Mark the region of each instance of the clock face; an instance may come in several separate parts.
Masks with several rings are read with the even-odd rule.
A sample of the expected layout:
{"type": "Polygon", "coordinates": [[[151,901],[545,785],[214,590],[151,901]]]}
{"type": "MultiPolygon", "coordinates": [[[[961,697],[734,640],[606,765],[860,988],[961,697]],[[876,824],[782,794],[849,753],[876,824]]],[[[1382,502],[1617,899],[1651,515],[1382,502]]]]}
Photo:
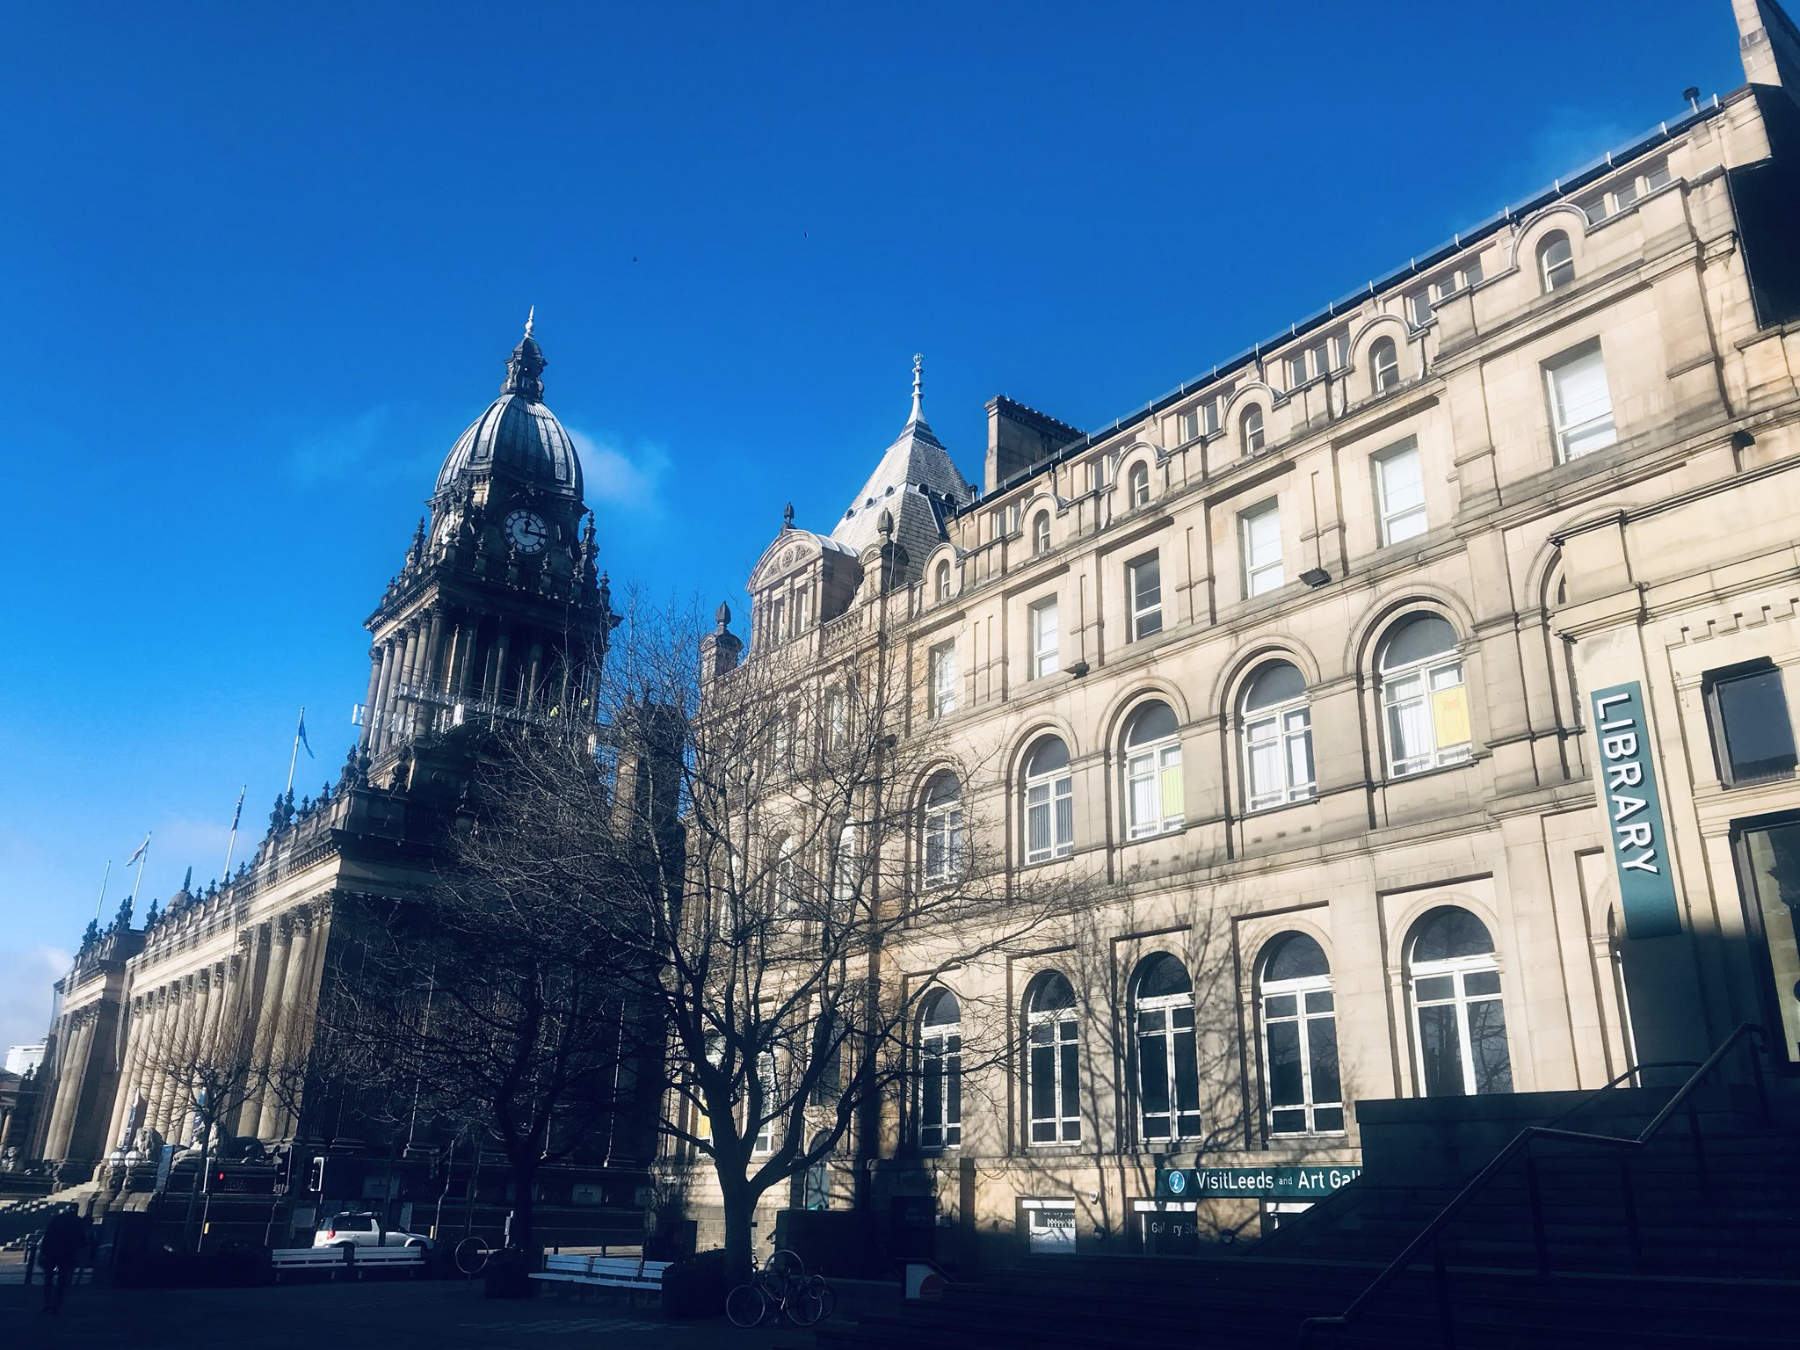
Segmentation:
{"type": "Polygon", "coordinates": [[[545,546],[548,538],[545,524],[539,516],[527,510],[522,509],[511,512],[506,518],[504,524],[507,537],[521,552],[531,554],[538,552],[545,546]]]}

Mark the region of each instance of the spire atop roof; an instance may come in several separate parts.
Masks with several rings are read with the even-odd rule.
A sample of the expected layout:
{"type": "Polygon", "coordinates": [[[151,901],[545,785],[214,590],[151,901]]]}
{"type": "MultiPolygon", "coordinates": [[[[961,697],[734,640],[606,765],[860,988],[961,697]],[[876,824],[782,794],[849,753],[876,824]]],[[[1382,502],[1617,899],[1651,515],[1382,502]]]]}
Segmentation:
{"type": "Polygon", "coordinates": [[[913,360],[912,405],[908,424],[923,422],[922,401],[922,354],[915,353],[913,360]]]}
{"type": "Polygon", "coordinates": [[[541,376],[547,364],[540,347],[533,336],[535,305],[530,309],[522,338],[513,351],[507,363],[507,377],[501,388],[502,394],[516,394],[533,403],[541,403],[545,394],[541,376]]]}

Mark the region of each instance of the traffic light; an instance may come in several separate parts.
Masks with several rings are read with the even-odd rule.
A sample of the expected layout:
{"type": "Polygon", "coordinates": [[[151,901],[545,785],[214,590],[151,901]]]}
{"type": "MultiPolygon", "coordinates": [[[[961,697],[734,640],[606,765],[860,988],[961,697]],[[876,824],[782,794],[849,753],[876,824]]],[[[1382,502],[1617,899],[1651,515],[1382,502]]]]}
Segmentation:
{"type": "Polygon", "coordinates": [[[225,1180],[225,1172],[223,1167],[215,1164],[207,1170],[203,1190],[207,1193],[211,1193],[225,1180]]]}
{"type": "Polygon", "coordinates": [[[322,1194],[324,1189],[326,1157],[322,1156],[315,1156],[312,1161],[309,1173],[308,1190],[315,1194],[322,1194]]]}

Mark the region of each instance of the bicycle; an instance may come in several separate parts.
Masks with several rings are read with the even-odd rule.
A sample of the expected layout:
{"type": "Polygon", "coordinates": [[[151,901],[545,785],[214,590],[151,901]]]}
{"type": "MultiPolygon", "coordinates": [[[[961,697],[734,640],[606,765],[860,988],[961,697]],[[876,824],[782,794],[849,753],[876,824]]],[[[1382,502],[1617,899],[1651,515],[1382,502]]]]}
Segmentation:
{"type": "Polygon", "coordinates": [[[453,1256],[456,1267],[464,1276],[472,1278],[484,1270],[490,1258],[503,1248],[491,1244],[485,1237],[472,1235],[459,1242],[454,1249],[453,1256]]]}
{"type": "Polygon", "coordinates": [[[733,1288],[726,1298],[726,1315],[733,1325],[743,1329],[753,1328],[768,1320],[784,1318],[800,1327],[811,1327],[835,1309],[835,1293],[819,1274],[808,1275],[800,1258],[794,1252],[783,1249],[773,1253],[761,1270],[754,1272],[751,1281],[733,1288]]]}

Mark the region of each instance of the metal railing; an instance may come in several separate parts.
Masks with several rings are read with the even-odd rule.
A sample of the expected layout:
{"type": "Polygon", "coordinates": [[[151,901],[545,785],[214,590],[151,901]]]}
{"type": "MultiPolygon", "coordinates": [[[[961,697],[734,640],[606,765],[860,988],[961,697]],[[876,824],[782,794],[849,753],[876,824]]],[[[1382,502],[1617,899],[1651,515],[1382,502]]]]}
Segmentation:
{"type": "MultiPolygon", "coordinates": [[[[1537,1270],[1541,1276],[1550,1274],[1548,1240],[1532,1145],[1538,1139],[1631,1151],[1645,1147],[1681,1107],[1685,1106],[1697,1174],[1704,1181],[1705,1154],[1695,1090],[1718,1070],[1736,1045],[1747,1044],[1761,1119],[1769,1121],[1769,1105],[1761,1054],[1768,1036],[1759,1024],[1742,1023],[1701,1063],[1635,1137],[1566,1130],[1559,1125],[1620,1083],[1647,1070],[1690,1066],[1691,1060],[1643,1065],[1613,1078],[1546,1126],[1526,1126],[1444,1206],[1419,1233],[1339,1315],[1307,1317],[1300,1326],[1300,1343],[1304,1348],[1321,1330],[1346,1328],[1364,1313],[1374,1299],[1429,1251],[1443,1346],[1454,1350],[1455,1326],[1443,1237],[1444,1228],[1517,1158],[1524,1156],[1537,1270]]],[[[1634,1269],[1642,1259],[1642,1248],[1627,1151],[1622,1164],[1623,1204],[1634,1269]]]]}

